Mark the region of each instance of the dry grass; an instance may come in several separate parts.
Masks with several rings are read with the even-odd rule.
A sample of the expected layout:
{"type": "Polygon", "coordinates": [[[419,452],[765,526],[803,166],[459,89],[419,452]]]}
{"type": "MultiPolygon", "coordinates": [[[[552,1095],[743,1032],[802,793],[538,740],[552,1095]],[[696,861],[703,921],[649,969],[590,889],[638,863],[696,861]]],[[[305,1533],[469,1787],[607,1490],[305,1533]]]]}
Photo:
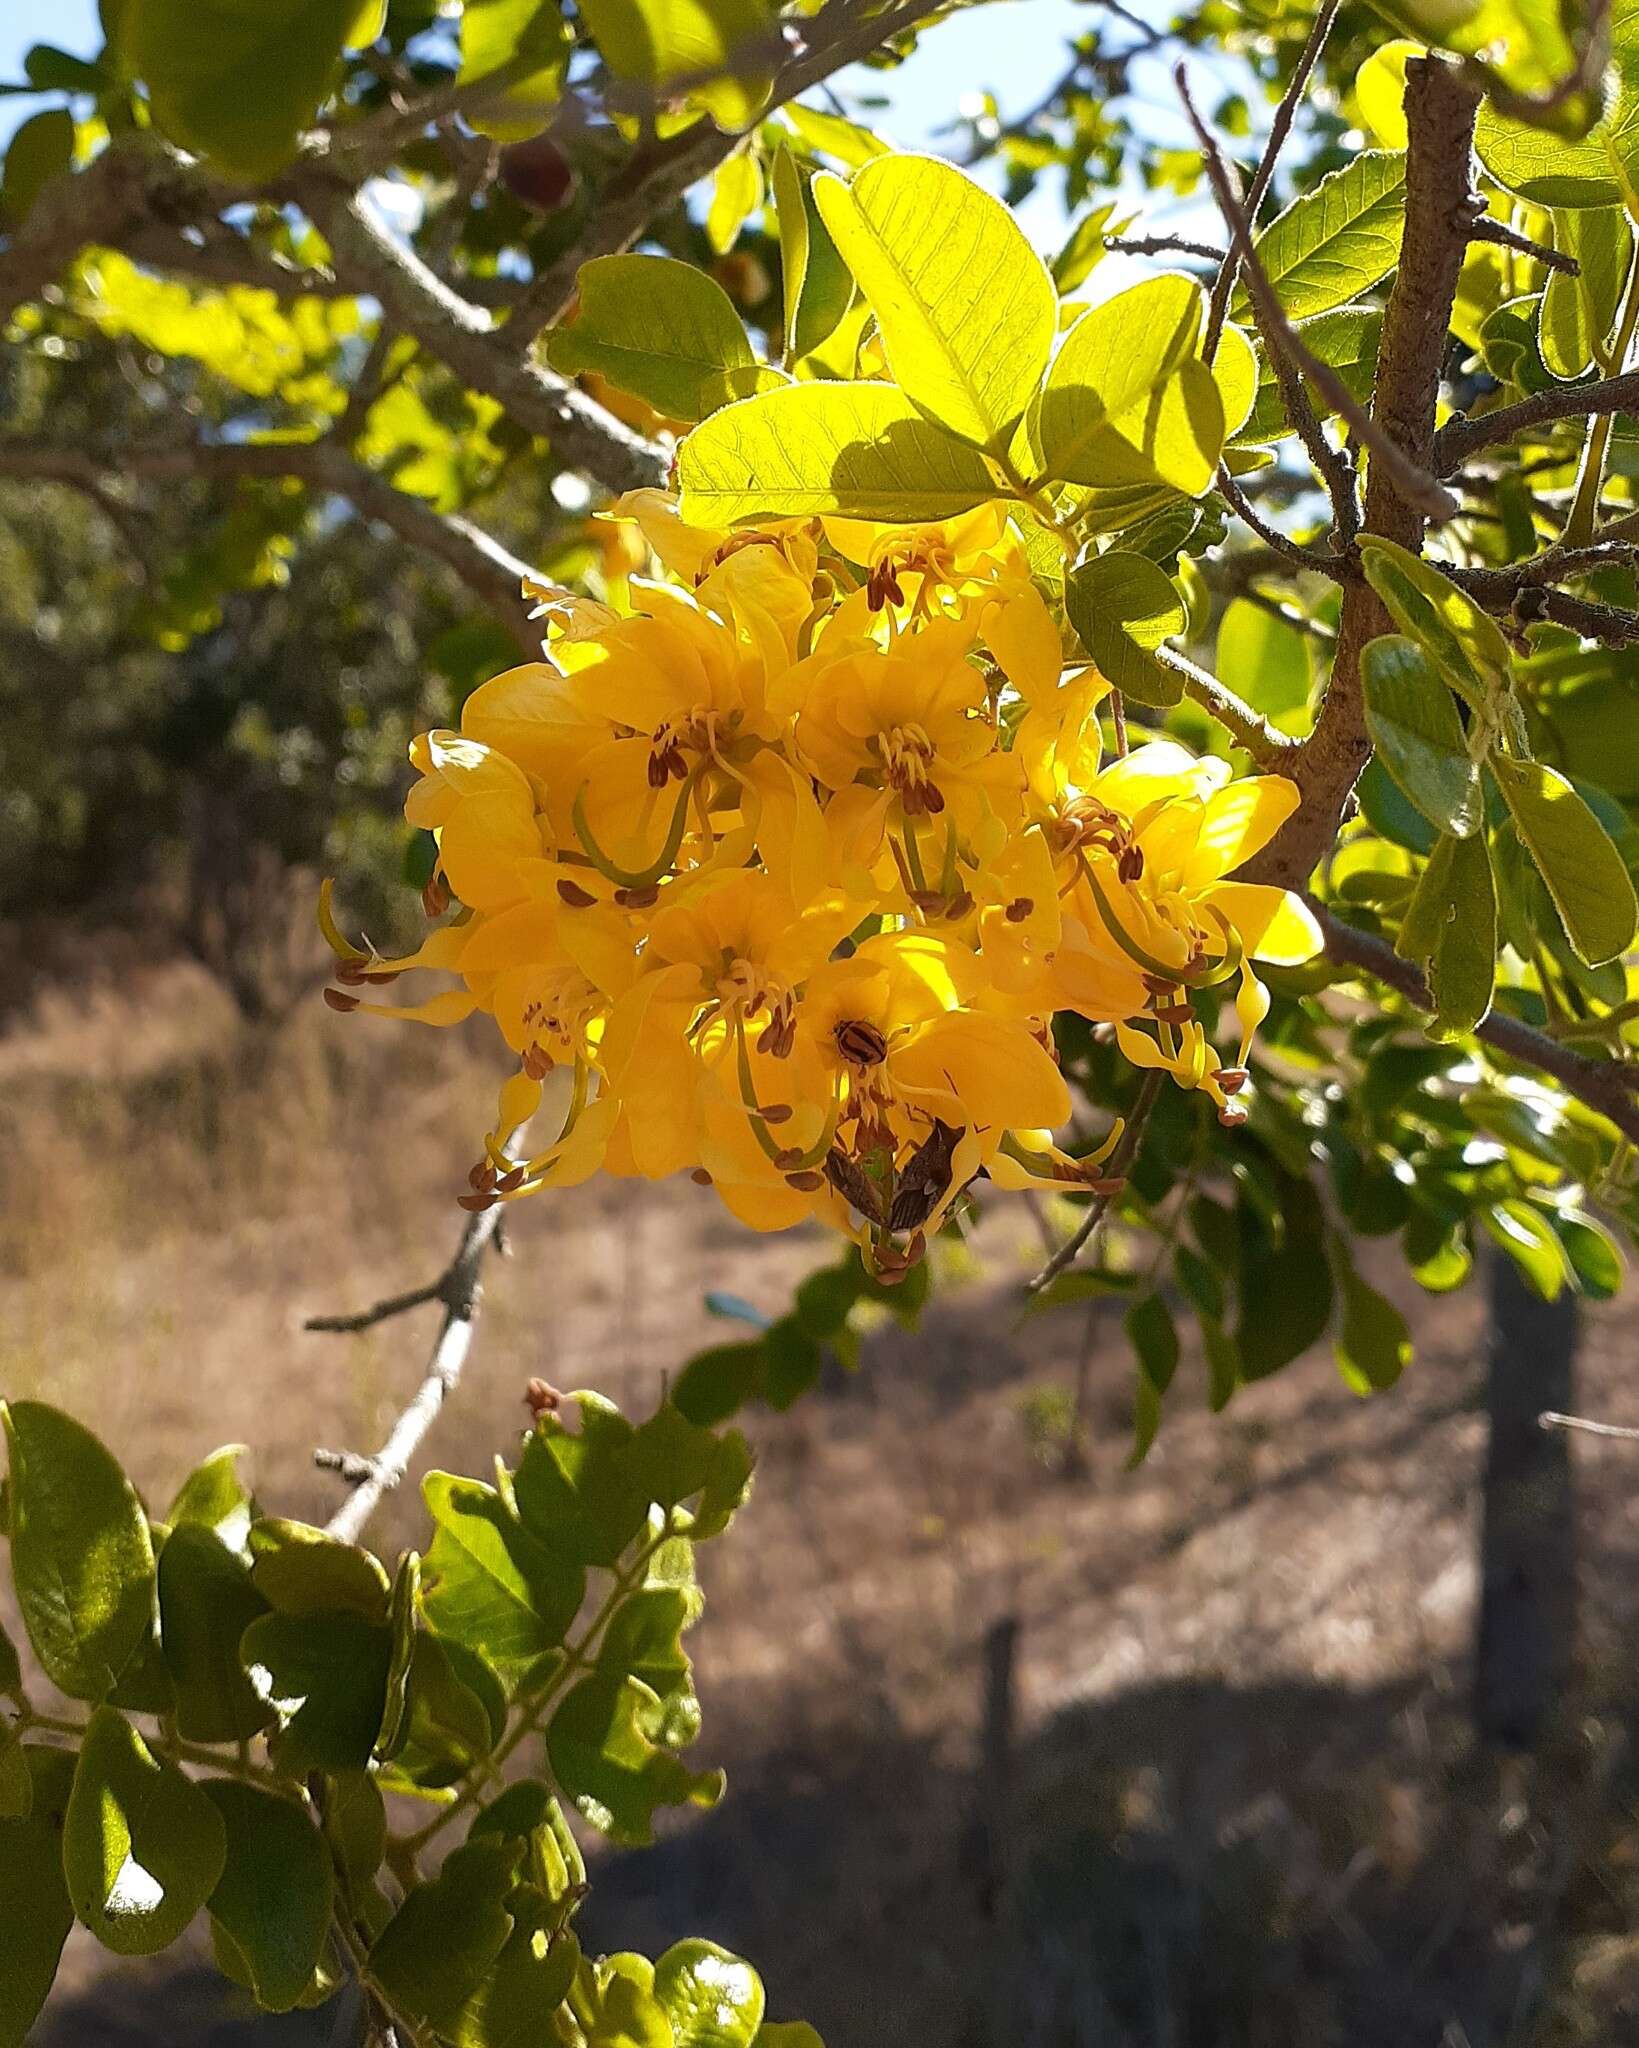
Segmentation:
{"type": "MultiPolygon", "coordinates": [[[[1425,1302],[1386,1265],[1379,1277],[1416,1319],[1420,1363],[1396,1395],[1362,1405],[1314,1358],[1209,1417],[1187,1357],[1160,1446],[1139,1474],[1124,1476],[1127,1365],[1116,1324],[1101,1334],[1091,1474],[1070,1485],[1043,1469],[1023,1422],[1028,1398],[1070,1376],[1080,1314],[1016,1326],[1015,1281],[1034,1243],[1022,1212],[1000,1208],[984,1229],[985,1277],[945,1295],[919,1335],[882,1330],[860,1376],[752,1425],[762,1463],[754,1507],[708,1562],[709,1613],[696,1638],[709,1753],[730,1766],[731,1798],[647,1855],[603,1859],[589,1912],[593,1939],[612,1947],[707,1931],[765,1964],[777,2012],[813,2016],[833,2048],[1061,2048],[1493,2048],[1639,2041],[1639,1961],[1628,1933],[1639,1877],[1625,1746],[1639,1526],[1631,1452],[1580,1443],[1589,1685],[1551,1758],[1534,1766],[1489,1762],[1469,1745],[1461,1694],[1474,1594],[1477,1301],[1425,1302]],[[969,1837],[981,1641],[998,1615],[1019,1615],[1021,1735],[1009,1805],[1017,1817],[1000,1916],[980,1913],[969,1837]]],[[[481,1041],[343,1022],[316,1008],[273,1038],[242,1040],[204,976],[132,963],[88,995],[46,994],[0,1038],[0,1387],[63,1401],[94,1421],[156,1498],[218,1440],[249,1441],[263,1498],[283,1512],[321,1516],[335,1497],[311,1447],[372,1444],[417,1371],[426,1329],[405,1321],[347,1340],[302,1333],[306,1312],[353,1306],[432,1274],[459,1222],[449,1203],[492,1085],[481,1041]]],[[[701,1296],[722,1286],[776,1309],[822,1244],[748,1238],[688,1183],[547,1196],[519,1213],[461,1398],[434,1438],[435,1461],[477,1471],[521,1424],[520,1391],[533,1373],[647,1406],[667,1370],[716,1333],[701,1296]]],[[[40,2044],[239,2040],[216,1991],[76,1948],[70,1986],[40,2044]]],[[[1589,1413],[1631,1414],[1631,1351],[1620,1306],[1592,1318],[1582,1400],[1589,1413]]],[[[390,1545],[419,1527],[408,1489],[377,1532],[390,1545]]]]}

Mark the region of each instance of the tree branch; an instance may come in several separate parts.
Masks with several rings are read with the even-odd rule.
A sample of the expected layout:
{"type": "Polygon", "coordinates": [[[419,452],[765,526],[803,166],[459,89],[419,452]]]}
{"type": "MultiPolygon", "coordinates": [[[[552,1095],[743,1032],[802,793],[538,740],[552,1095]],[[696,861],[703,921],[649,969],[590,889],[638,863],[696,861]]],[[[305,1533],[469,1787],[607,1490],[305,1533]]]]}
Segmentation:
{"type": "MultiPolygon", "coordinates": [[[[1421,552],[1425,505],[1402,488],[1403,466],[1374,458],[1384,436],[1420,476],[1431,468],[1437,398],[1455,292],[1467,249],[1465,203],[1471,188],[1473,131],[1479,98],[1459,68],[1435,55],[1408,63],[1405,103],[1409,131],[1406,214],[1401,260],[1385,313],[1372,402],[1374,438],[1365,509],[1365,530],[1421,552]]],[[[1360,681],[1360,654],[1369,640],[1391,629],[1391,620],[1369,583],[1358,577],[1345,585],[1336,652],[1314,729],[1285,770],[1299,785],[1304,801],[1272,843],[1242,871],[1248,879],[1300,888],[1335,837],[1343,809],[1372,750],[1365,726],[1360,681]]]]}
{"type": "Polygon", "coordinates": [[[427,266],[417,252],[372,219],[351,189],[316,169],[302,184],[303,202],[332,245],[338,275],[381,303],[385,320],[413,337],[470,388],[495,398],[518,426],[549,439],[564,465],[583,469],[613,491],[665,483],[669,464],[665,451],[637,435],[566,380],[520,356],[516,334],[494,328],[487,313],[459,295],[427,266]]]}
{"type": "Polygon", "coordinates": [[[1479,416],[1456,415],[1434,437],[1431,463],[1439,476],[1448,477],[1481,448],[1513,439],[1529,428],[1559,421],[1639,409],[1639,370],[1587,384],[1552,388],[1479,416]]]}
{"type": "Polygon", "coordinates": [[[102,457],[80,448],[61,448],[31,440],[0,438],[0,476],[37,478],[100,494],[133,475],[155,481],[299,478],[349,501],[360,515],[391,527],[411,544],[444,563],[480,598],[526,653],[538,657],[542,638],[521,585],[538,574],[491,536],[457,515],[440,514],[424,501],[400,491],[333,442],[203,443],[179,446],[126,447],[102,457]]]}
{"type": "Polygon", "coordinates": [[[1134,1161],[1149,1120],[1167,1077],[1162,1069],[1152,1068],[1144,1075],[1123,1133],[1101,1174],[1107,1182],[1117,1184],[1093,1195],[1078,1226],[1028,1283],[1024,1293],[1034,1297],[1071,1266],[1103,1222],[1134,1161]]]}
{"type": "Polygon", "coordinates": [[[1218,680],[1172,648],[1162,645],[1155,650],[1158,659],[1182,677],[1186,693],[1204,708],[1230,733],[1234,741],[1260,762],[1278,764],[1278,757],[1296,750],[1299,743],[1276,728],[1218,680]]]}
{"type": "MultiPolygon", "coordinates": [[[[1245,200],[1246,221],[1255,224],[1310,76],[1319,59],[1339,9],[1340,0],[1326,0],[1318,12],[1296,66],[1273,117],[1270,131],[1245,200]]],[[[1203,351],[1209,363],[1213,359],[1242,256],[1233,242],[1214,284],[1207,317],[1203,351]]]]}
{"type": "MultiPolygon", "coordinates": [[[[1613,1061],[1589,1058],[1504,1012],[1492,1011],[1477,1028],[1476,1036],[1509,1058],[1551,1076],[1571,1094],[1611,1122],[1625,1137],[1639,1143],[1639,1103],[1633,1092],[1638,1073],[1613,1061]]],[[[1338,919],[1328,908],[1311,898],[1308,903],[1320,926],[1328,958],[1367,972],[1423,1010],[1434,1008],[1422,971],[1399,956],[1389,942],[1338,919]]]]}
{"type": "Polygon", "coordinates": [[[352,1453],[316,1452],[315,1463],[336,1471],[356,1489],[326,1525],[326,1533],[343,1542],[356,1542],[388,1492],[401,1484],[413,1459],[463,1372],[481,1302],[481,1269],[504,1211],[498,1204],[472,1214],[465,1225],[455,1254],[444,1274],[431,1286],[389,1299],[356,1316],[320,1317],[308,1321],[307,1329],[358,1330],[432,1300],[442,1301],[446,1309],[422,1381],[377,1452],[368,1456],[352,1453]]]}

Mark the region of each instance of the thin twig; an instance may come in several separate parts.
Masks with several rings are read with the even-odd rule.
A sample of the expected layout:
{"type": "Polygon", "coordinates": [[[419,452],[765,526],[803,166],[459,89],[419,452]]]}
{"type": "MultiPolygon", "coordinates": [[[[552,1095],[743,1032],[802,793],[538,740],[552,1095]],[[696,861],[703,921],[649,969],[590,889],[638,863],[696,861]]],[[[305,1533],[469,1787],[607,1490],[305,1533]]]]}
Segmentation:
{"type": "MultiPolygon", "coordinates": [[[[1561,1083],[1568,1092],[1607,1119],[1626,1137],[1639,1144],[1639,1103],[1634,1099],[1634,1070],[1616,1061],[1589,1058],[1502,1011],[1493,1010],[1478,1026],[1475,1035],[1512,1060],[1543,1072],[1561,1083]]],[[[1309,898],[1309,907],[1320,925],[1328,958],[1360,969],[1390,987],[1421,1009],[1432,1010],[1434,1006],[1422,971],[1396,953],[1391,942],[1341,920],[1323,904],[1309,898]]]]}
{"type": "Polygon", "coordinates": [[[1528,428],[1555,422],[1639,409],[1639,371],[1632,371],[1584,385],[1556,386],[1479,416],[1458,415],[1441,428],[1434,438],[1432,467],[1439,476],[1449,476],[1479,450],[1496,443],[1514,440],[1528,428]]]}
{"type": "Polygon", "coordinates": [[[461,1376],[469,1352],[481,1300],[481,1271],[485,1255],[496,1237],[503,1210],[500,1203],[472,1213],[464,1227],[453,1260],[436,1283],[385,1300],[358,1314],[310,1319],[307,1329],[356,1332],[433,1300],[442,1301],[445,1312],[421,1383],[375,1454],[317,1451],[314,1462],[337,1473],[356,1489],[327,1524],[327,1533],[343,1542],[356,1542],[387,1493],[402,1483],[413,1458],[461,1376]]]}
{"type": "MultiPolygon", "coordinates": [[[[1326,0],[1317,15],[1272,121],[1270,131],[1246,197],[1245,208],[1248,221],[1255,224],[1292,126],[1298,106],[1338,13],[1340,0],[1326,0]]],[[[1213,359],[1241,259],[1241,251],[1232,243],[1215,283],[1208,312],[1202,353],[1208,362],[1213,359]]]]}
{"type": "Polygon", "coordinates": [[[1136,256],[1179,254],[1195,257],[1206,262],[1223,263],[1226,259],[1224,250],[1180,235],[1162,233],[1137,236],[1119,235],[1104,237],[1105,250],[1136,256]]]}
{"type": "MultiPolygon", "coordinates": [[[[1145,1073],[1120,1140],[1100,1175],[1110,1181],[1124,1181],[1134,1161],[1146,1127],[1167,1077],[1159,1067],[1145,1073]]],[[[1025,1287],[1026,1296],[1034,1296],[1070,1267],[1105,1219],[1118,1189],[1094,1195],[1079,1225],[1025,1287]]]]}
{"type": "Polygon", "coordinates": [[[1156,649],[1157,659],[1182,677],[1186,693],[1205,708],[1230,733],[1234,741],[1259,760],[1268,760],[1295,749],[1300,743],[1272,726],[1265,718],[1214,677],[1174,649],[1164,645],[1156,649]]]}
{"type": "MultiPolygon", "coordinates": [[[[1385,433],[1335,370],[1313,354],[1291,326],[1257,256],[1246,219],[1235,196],[1221,151],[1191,100],[1182,65],[1175,74],[1181,98],[1201,146],[1215,197],[1240,255],[1248,290],[1269,352],[1279,372],[1281,355],[1323,396],[1393,478],[1401,497],[1428,517],[1447,521],[1459,513],[1459,501],[1385,433]]],[[[1328,484],[1342,524],[1343,477],[1348,474],[1347,503],[1353,505],[1353,475],[1339,468],[1340,456],[1319,434],[1320,452],[1304,436],[1313,460],[1328,484]]]]}
{"type": "Polygon", "coordinates": [[[1528,586],[1520,590],[1513,601],[1513,616],[1524,624],[1544,619],[1577,633],[1582,639],[1611,647],[1639,645],[1639,614],[1575,597],[1559,590],[1528,586]]]}
{"type": "Polygon", "coordinates": [[[1221,464],[1216,481],[1218,490],[1250,529],[1277,554],[1297,568],[1325,575],[1336,581],[1347,580],[1347,564],[1344,557],[1307,548],[1273,526],[1255,509],[1240,482],[1226,466],[1221,464]]]}
{"type": "Polygon", "coordinates": [[[1527,256],[1548,268],[1574,277],[1580,275],[1580,263],[1568,254],[1533,240],[1487,213],[1481,212],[1466,227],[1468,240],[1504,247],[1527,256]]]}
{"type": "Polygon", "coordinates": [[[1537,1418],[1539,1427],[1547,1430],[1560,1429],[1628,1442],[1639,1442],[1639,1427],[1617,1425],[1553,1411],[1543,1411],[1537,1418]]]}

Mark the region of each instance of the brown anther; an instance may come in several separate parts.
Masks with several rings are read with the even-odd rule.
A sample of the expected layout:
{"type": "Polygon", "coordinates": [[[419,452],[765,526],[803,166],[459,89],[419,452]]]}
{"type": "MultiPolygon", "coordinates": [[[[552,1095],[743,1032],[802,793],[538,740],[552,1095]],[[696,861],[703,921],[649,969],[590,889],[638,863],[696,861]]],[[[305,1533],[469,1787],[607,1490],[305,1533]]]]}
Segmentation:
{"type": "Polygon", "coordinates": [[[646,885],[641,887],[616,889],[613,900],[624,908],[641,909],[651,907],[658,899],[660,891],[657,885],[646,885]]]}
{"type": "Polygon", "coordinates": [[[647,765],[647,780],[650,787],[657,790],[665,788],[670,780],[687,780],[688,768],[676,736],[668,736],[664,742],[656,745],[650,755],[647,765]]]}
{"type": "Polygon", "coordinates": [[[440,875],[434,873],[423,887],[421,899],[424,913],[429,920],[438,918],[449,909],[451,902],[450,891],[440,875]]]}
{"type": "Polygon", "coordinates": [[[1095,1195],[1106,1198],[1113,1197],[1121,1192],[1126,1184],[1124,1176],[1103,1176],[1084,1180],[1082,1184],[1095,1195]]]}
{"type": "Polygon", "coordinates": [[[563,903],[572,908],[583,908],[593,906],[597,900],[595,896],[567,878],[560,878],[556,884],[557,893],[563,903]]]}
{"type": "Polygon", "coordinates": [[[485,1160],[477,1163],[470,1169],[468,1177],[469,1185],[474,1192],[486,1193],[495,1187],[498,1177],[497,1171],[491,1162],[485,1160]]]}
{"type": "Polygon", "coordinates": [[[945,808],[945,799],[941,790],[931,781],[912,782],[900,788],[901,805],[907,817],[941,815],[945,808]]]}
{"type": "Polygon", "coordinates": [[[764,1026],[758,1038],[758,1050],[772,1057],[785,1059],[794,1047],[796,1033],[795,1014],[787,1008],[775,1012],[764,1026]]]}
{"type": "Polygon", "coordinates": [[[973,899],[967,891],[963,890],[955,893],[946,900],[943,916],[948,921],[956,921],[968,915],[973,910],[973,899]]]}
{"type": "Polygon", "coordinates": [[[1004,915],[1007,922],[1017,924],[1024,922],[1032,915],[1035,907],[1033,900],[1023,895],[1012,900],[1005,908],[1004,915]]]}
{"type": "Polygon", "coordinates": [[[1153,1013],[1159,1021],[1175,1025],[1187,1024],[1193,1021],[1195,1012],[1187,1002],[1172,1002],[1157,1007],[1153,1013]]]}
{"type": "Polygon", "coordinates": [[[493,1193],[486,1192],[461,1195],[457,1197],[458,1205],[469,1212],[480,1213],[494,1206],[497,1198],[493,1193]]]}
{"type": "Polygon", "coordinates": [[[881,1064],[887,1057],[887,1042],[881,1030],[873,1024],[860,1020],[845,1020],[834,1027],[834,1041],[841,1056],[851,1064],[863,1068],[870,1068],[881,1064]]]}
{"type": "Polygon", "coordinates": [[[903,593],[894,564],[886,557],[871,570],[867,584],[869,611],[878,612],[890,601],[896,605],[903,603],[903,593]]]}
{"type": "Polygon", "coordinates": [[[794,1189],[803,1192],[813,1192],[826,1185],[824,1174],[810,1170],[804,1170],[786,1175],[788,1185],[794,1189]]]}
{"type": "Polygon", "coordinates": [[[1139,880],[1144,872],[1145,864],[1142,849],[1134,844],[1123,847],[1117,857],[1117,874],[1121,881],[1130,883],[1139,880]]]}
{"type": "Polygon", "coordinates": [[[705,1187],[712,1185],[712,1175],[705,1168],[695,1168],[690,1175],[691,1180],[698,1186],[705,1187]]]}
{"type": "Polygon", "coordinates": [[[1243,1104],[1231,1101],[1220,1106],[1217,1113],[1217,1119],[1221,1125],[1227,1128],[1234,1128],[1244,1124],[1247,1120],[1248,1112],[1243,1104]]]}
{"type": "Polygon", "coordinates": [[[526,1167],[520,1165],[512,1168],[498,1179],[496,1186],[499,1191],[505,1193],[514,1192],[523,1185],[528,1176],[526,1167]]]}
{"type": "Polygon", "coordinates": [[[552,1069],[553,1063],[549,1055],[536,1043],[531,1043],[523,1052],[521,1062],[524,1073],[533,1081],[541,1082],[552,1069]]]}
{"type": "Polygon", "coordinates": [[[360,999],[339,989],[326,987],[323,992],[325,1002],[333,1010],[342,1014],[347,1014],[357,1010],[360,1006],[360,999]]]}
{"type": "Polygon", "coordinates": [[[1235,1095],[1245,1086],[1249,1078],[1249,1070],[1243,1067],[1224,1067],[1214,1071],[1213,1078],[1226,1095],[1235,1095]]]}
{"type": "Polygon", "coordinates": [[[562,1396],[550,1383],[540,1377],[532,1377],[527,1384],[523,1398],[524,1404],[537,1422],[547,1415],[555,1414],[561,1406],[562,1396]]]}
{"type": "Polygon", "coordinates": [[[799,1169],[804,1156],[803,1150],[799,1147],[783,1148],[774,1155],[773,1163],[784,1173],[799,1169]]]}
{"type": "Polygon", "coordinates": [[[789,1120],[794,1112],[791,1105],[775,1103],[762,1106],[761,1112],[762,1120],[769,1125],[782,1124],[789,1120]]]}
{"type": "Polygon", "coordinates": [[[379,986],[393,984],[399,977],[399,972],[395,970],[379,970],[365,972],[362,978],[367,984],[379,986]]]}

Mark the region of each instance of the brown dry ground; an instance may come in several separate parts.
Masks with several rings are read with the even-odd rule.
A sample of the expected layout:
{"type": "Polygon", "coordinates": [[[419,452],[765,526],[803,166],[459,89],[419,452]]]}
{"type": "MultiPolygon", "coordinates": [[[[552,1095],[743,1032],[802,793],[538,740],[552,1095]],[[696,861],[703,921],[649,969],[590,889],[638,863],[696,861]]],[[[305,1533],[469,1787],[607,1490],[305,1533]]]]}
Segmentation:
{"type": "MultiPolygon", "coordinates": [[[[1091,1471],[1069,1483],[1040,1461],[1026,1418],[1070,1378],[1083,1327],[1079,1310],[1018,1325],[1017,1285],[1037,1244],[1023,1210],[999,1208],[984,1227],[978,1276],[944,1290],[920,1333],[878,1331],[859,1375],[750,1425],[762,1461],[753,1506],[706,1562],[709,1610],[694,1639],[709,1755],[731,1773],[724,1806],[671,1827],[657,1851],[599,1858],[586,1932],[598,1947],[651,1946],[697,1931],[744,1949],[765,1969],[775,2014],[810,2016],[834,2048],[1495,2048],[1639,2042],[1639,1769],[1630,1756],[1639,1460],[1623,1447],[1579,1440],[1586,1685],[1543,1760],[1488,1759],[1467,1736],[1464,1690],[1473,1607],[1481,1303],[1421,1298],[1385,1258],[1375,1270],[1413,1319],[1420,1357],[1395,1394],[1362,1404],[1317,1355],[1209,1417],[1187,1354],[1159,1446],[1141,1472],[1124,1474],[1128,1363],[1115,1317],[1097,1333],[1091,1471]],[[983,1639],[1005,1615],[1020,1621],[1018,1741],[1010,1780],[988,1802],[1007,1823],[1000,1900],[982,1911],[974,1771],[983,1639]]],[[[204,976],[129,948],[34,994],[0,1026],[0,1392],[53,1398],[94,1422],[156,1498],[216,1442],[247,1441],[265,1503],[321,1519],[335,1497],[312,1446],[373,1444],[419,1370],[430,1312],[347,1340],[303,1333],[304,1314],[359,1304],[432,1275],[459,1222],[447,1200],[484,1118],[492,1076],[480,1043],[307,1013],[275,1035],[245,1039],[204,976]]],[[[594,1188],[525,1205],[494,1278],[466,1384],[434,1438],[435,1462],[477,1472],[515,1435],[526,1378],[598,1387],[640,1411],[690,1350],[725,1333],[701,1301],[716,1286],[775,1310],[826,1246],[810,1238],[752,1239],[690,1185],[594,1188]]],[[[77,1939],[37,2046],[323,2042],[329,2020],[254,2025],[192,1958],[122,1966],[77,1939]]],[[[1580,1405],[1590,1414],[1633,1415],[1631,1310],[1620,1302],[1589,1317],[1580,1405]]],[[[407,1488],[375,1532],[384,1548],[416,1537],[419,1503],[407,1488]]]]}

